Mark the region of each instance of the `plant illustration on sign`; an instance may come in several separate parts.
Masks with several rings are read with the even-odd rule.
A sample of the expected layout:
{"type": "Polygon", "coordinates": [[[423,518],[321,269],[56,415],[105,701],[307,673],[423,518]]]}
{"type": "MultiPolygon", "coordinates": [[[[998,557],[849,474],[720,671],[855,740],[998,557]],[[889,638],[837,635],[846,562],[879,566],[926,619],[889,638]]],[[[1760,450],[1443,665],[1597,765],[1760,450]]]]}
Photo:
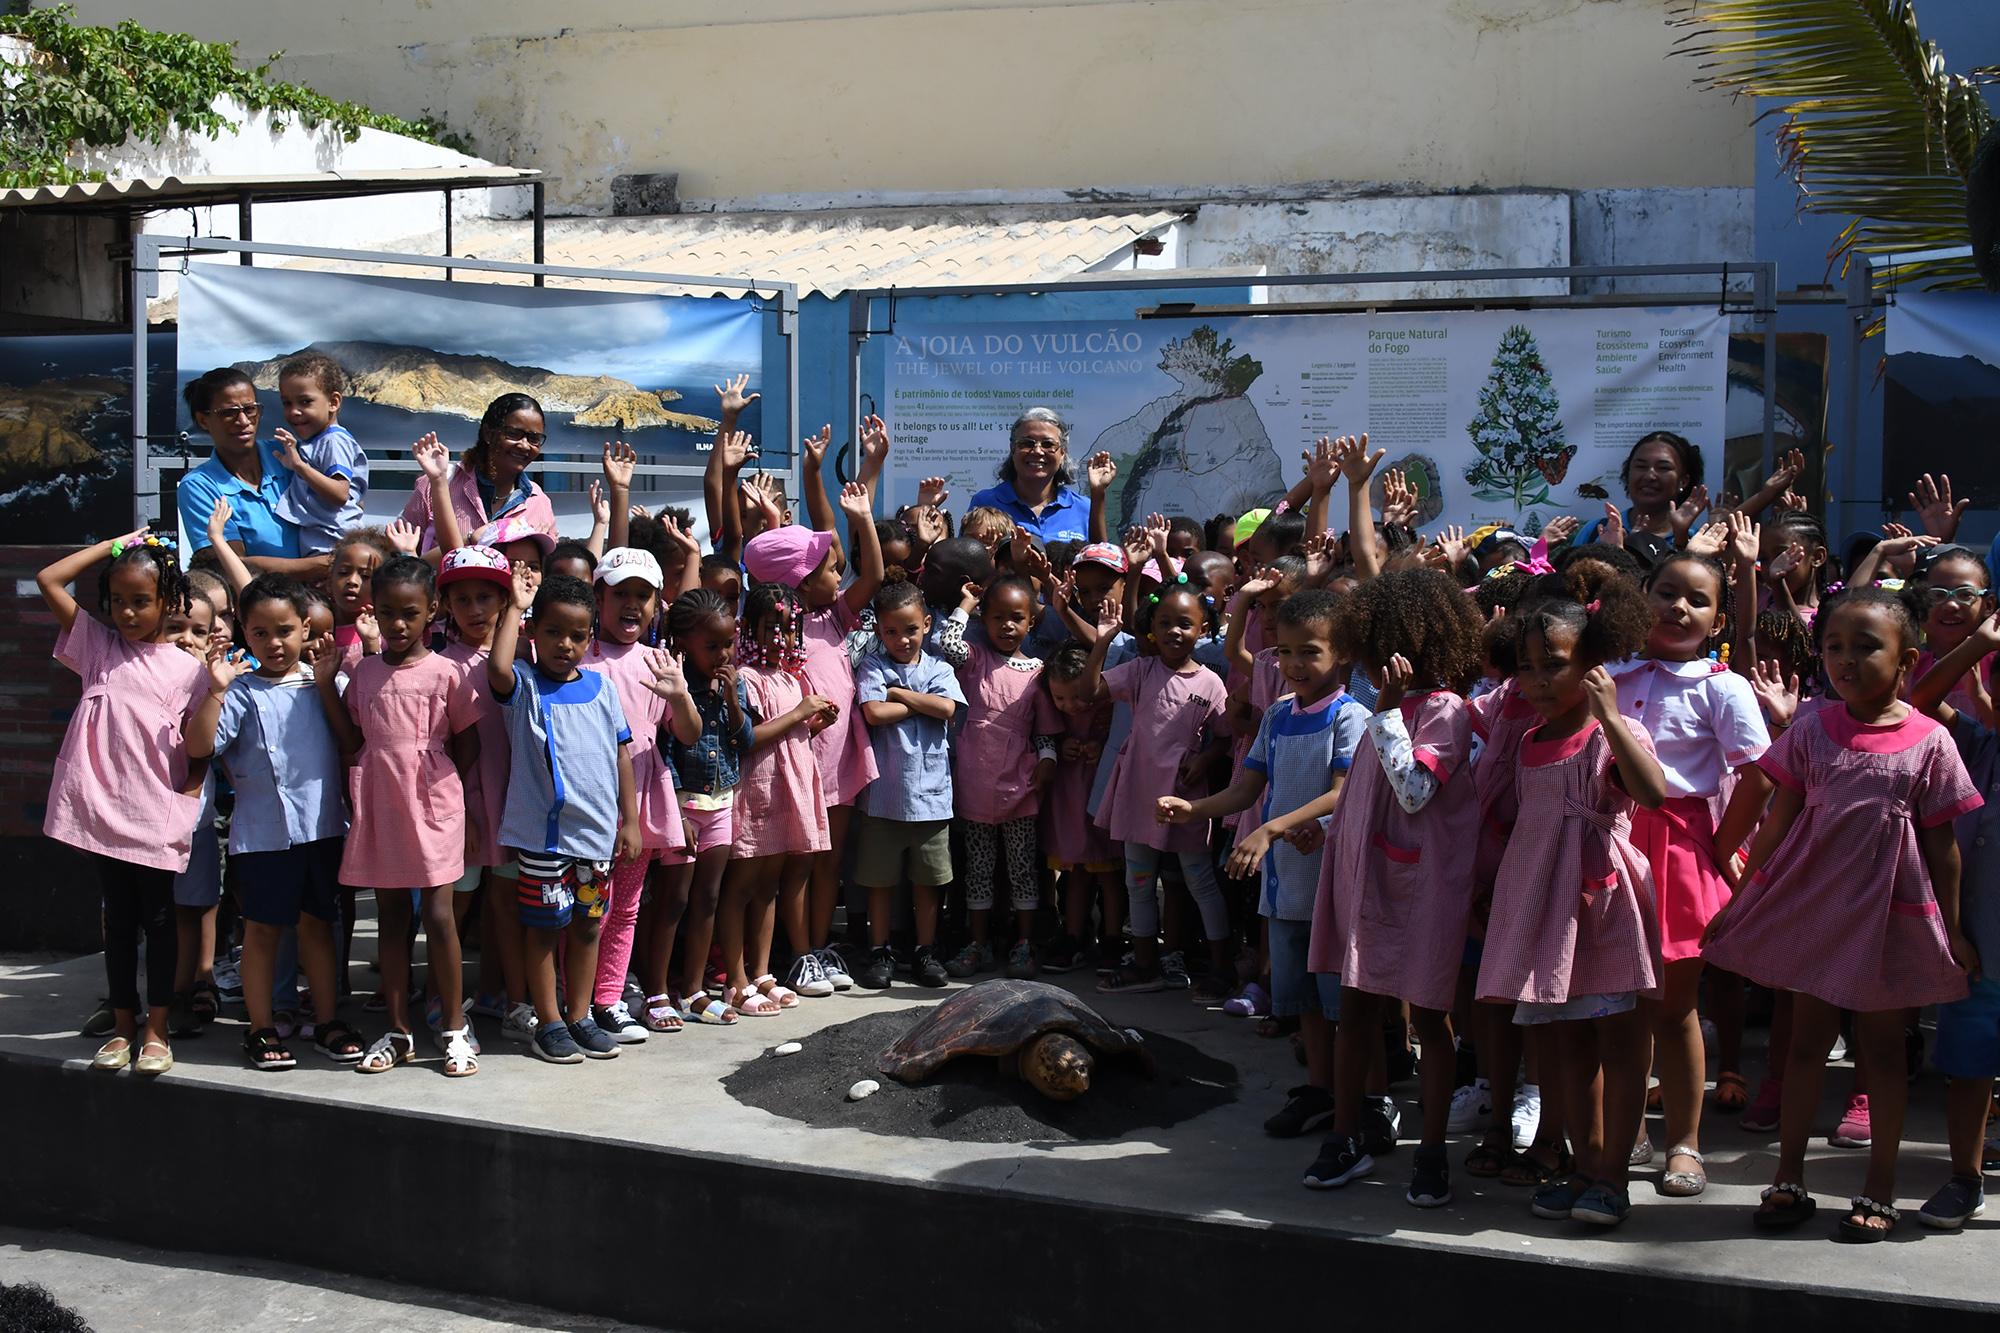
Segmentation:
{"type": "Polygon", "coordinates": [[[1479,411],[1467,427],[1480,458],[1463,473],[1478,500],[1512,503],[1517,513],[1531,504],[1551,502],[1549,487],[1562,482],[1576,447],[1565,442],[1558,394],[1534,337],[1524,325],[1513,325],[1503,334],[1487,377],[1479,392],[1479,411]]]}

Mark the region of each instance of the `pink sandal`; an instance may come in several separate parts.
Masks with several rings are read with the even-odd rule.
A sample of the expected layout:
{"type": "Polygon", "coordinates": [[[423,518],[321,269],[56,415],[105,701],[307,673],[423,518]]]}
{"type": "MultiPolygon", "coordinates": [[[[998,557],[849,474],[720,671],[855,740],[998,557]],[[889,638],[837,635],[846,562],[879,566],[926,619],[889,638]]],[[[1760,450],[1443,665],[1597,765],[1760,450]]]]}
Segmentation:
{"type": "Polygon", "coordinates": [[[800,999],[797,993],[778,983],[774,975],[766,974],[752,981],[752,986],[760,993],[766,997],[777,1002],[782,1009],[799,1008],[800,999]]]}
{"type": "Polygon", "coordinates": [[[781,1012],[781,1006],[778,1002],[758,991],[754,987],[742,990],[731,986],[725,991],[723,1003],[742,1017],[775,1016],[781,1012]]]}

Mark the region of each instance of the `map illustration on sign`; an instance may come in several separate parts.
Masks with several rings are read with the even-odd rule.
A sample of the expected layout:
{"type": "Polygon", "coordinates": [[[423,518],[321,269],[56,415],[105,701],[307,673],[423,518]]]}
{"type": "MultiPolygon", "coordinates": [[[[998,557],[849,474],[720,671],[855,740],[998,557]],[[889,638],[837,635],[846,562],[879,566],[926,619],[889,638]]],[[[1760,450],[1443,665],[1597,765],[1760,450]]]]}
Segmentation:
{"type": "Polygon", "coordinates": [[[1101,431],[1084,455],[1108,451],[1120,470],[1111,498],[1112,531],[1120,532],[1152,513],[1194,515],[1237,514],[1275,502],[1286,490],[1282,464],[1247,390],[1264,371],[1261,364],[1206,324],[1162,346],[1158,368],[1178,382],[1179,390],[1148,402],[1134,414],[1101,431]]]}

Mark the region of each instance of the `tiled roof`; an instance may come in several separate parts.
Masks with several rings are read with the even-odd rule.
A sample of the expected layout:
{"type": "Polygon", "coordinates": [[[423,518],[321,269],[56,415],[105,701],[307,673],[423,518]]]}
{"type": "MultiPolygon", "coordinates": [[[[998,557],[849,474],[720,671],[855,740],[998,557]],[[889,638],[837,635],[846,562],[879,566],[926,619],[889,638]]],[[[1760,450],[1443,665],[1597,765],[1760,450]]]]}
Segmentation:
{"type": "MultiPolygon", "coordinates": [[[[986,208],[695,214],[646,217],[549,218],[545,230],[545,262],[552,265],[794,282],[802,294],[837,296],[852,288],[1030,282],[1078,275],[1180,219],[1183,213],[1164,211],[1063,216],[1048,209],[986,208]]],[[[505,262],[532,262],[532,223],[522,220],[460,219],[455,226],[453,250],[458,255],[505,262]]],[[[382,247],[404,253],[441,252],[442,233],[434,232],[382,247]]],[[[460,271],[460,280],[526,283],[527,277],[460,271]]],[[[381,274],[410,276],[411,269],[380,265],[381,274]]],[[[291,267],[335,267],[310,260],[294,260],[291,267]]],[[[632,290],[659,291],[655,285],[635,285],[632,290]]]]}
{"type": "Polygon", "coordinates": [[[0,190],[0,208],[38,208],[66,212],[110,212],[187,207],[232,202],[247,194],[264,203],[317,199],[531,184],[540,173],[483,164],[469,167],[382,168],[294,174],[244,175],[201,175],[137,178],[0,190]]]}

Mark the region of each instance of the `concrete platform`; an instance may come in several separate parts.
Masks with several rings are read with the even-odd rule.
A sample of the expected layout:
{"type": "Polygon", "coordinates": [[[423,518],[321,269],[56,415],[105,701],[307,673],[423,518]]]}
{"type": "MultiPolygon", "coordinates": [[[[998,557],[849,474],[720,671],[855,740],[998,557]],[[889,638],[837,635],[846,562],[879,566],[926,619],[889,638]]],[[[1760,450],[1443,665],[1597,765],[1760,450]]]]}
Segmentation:
{"type": "MultiPolygon", "coordinates": [[[[449,1081],[427,1042],[419,1064],[369,1078],[303,1053],[296,1071],[258,1074],[240,1060],[241,1012],[175,1047],[176,1069],[159,1080],[93,1073],[75,1028],[101,990],[101,959],[90,957],[0,974],[0,1131],[13,1150],[0,1181],[0,1223],[77,1231],[181,1249],[272,1259],[690,1331],[795,1324],[806,1307],[827,1327],[1074,1328],[1104,1320],[1169,1328],[1344,1316],[1404,1321],[1547,1319],[1553,1296],[1622,1330],[1730,1328],[1824,1316],[1866,1319],[1874,1329],[1992,1327],[2000,1314],[2000,1206],[1956,1235],[1924,1231],[1912,1212],[1945,1177],[1942,1077],[1930,1070],[1915,1089],[1898,1200],[1911,1213],[1885,1245],[1836,1243],[1831,1205],[1859,1188],[1867,1155],[1824,1146],[1849,1076],[1832,1070],[1810,1177],[1822,1215],[1788,1237],[1757,1236],[1747,1218],[1772,1169],[1776,1143],[1713,1114],[1704,1129],[1711,1188],[1692,1201],[1655,1196],[1658,1163],[1635,1173],[1633,1217],[1614,1233],[1531,1218],[1525,1193],[1456,1170],[1472,1137],[1454,1137],[1454,1203],[1429,1212],[1405,1204],[1410,1145],[1385,1160],[1376,1177],[1328,1194],[1300,1187],[1317,1142],[1270,1140],[1259,1125],[1303,1076],[1285,1042],[1257,1038],[1249,1022],[1192,1007],[1184,993],[1091,998],[1112,1021],[1179,1038],[1237,1066],[1239,1099],[1176,1127],[1098,1143],[972,1144],[805,1126],[735,1102],[718,1080],[777,1045],[871,1011],[934,1002],[936,992],[842,993],[776,1017],[658,1037],[612,1061],[550,1067],[480,1022],[486,1053],[478,1077],[449,1081]]],[[[1397,1089],[1412,1124],[1414,1083],[1397,1089]]]]}

